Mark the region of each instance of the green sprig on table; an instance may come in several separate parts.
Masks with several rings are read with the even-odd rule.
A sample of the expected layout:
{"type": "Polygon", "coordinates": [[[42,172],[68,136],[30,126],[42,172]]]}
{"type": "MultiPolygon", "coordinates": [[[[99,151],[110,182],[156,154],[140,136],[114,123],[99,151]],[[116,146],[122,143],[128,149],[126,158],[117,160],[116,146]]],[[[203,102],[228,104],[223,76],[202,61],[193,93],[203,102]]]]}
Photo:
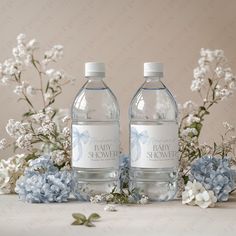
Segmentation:
{"type": "Polygon", "coordinates": [[[101,218],[101,216],[99,214],[95,213],[90,214],[88,218],[83,214],[81,213],[73,213],[72,216],[75,220],[71,225],[83,225],[89,227],[95,227],[95,224],[92,222],[94,222],[101,218]]]}

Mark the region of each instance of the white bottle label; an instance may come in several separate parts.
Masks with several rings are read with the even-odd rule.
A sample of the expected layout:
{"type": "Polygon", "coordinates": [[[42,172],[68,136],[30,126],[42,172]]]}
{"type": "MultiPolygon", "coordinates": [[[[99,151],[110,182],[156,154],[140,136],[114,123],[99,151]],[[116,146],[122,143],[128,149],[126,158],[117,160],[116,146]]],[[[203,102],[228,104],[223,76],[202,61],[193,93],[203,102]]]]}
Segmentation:
{"type": "Polygon", "coordinates": [[[167,123],[169,124],[155,125],[131,125],[131,167],[148,168],[170,168],[177,167],[179,159],[178,146],[178,125],[174,123],[167,123]]]}
{"type": "Polygon", "coordinates": [[[112,168],[110,167],[118,168],[119,160],[119,145],[120,147],[119,138],[119,124],[111,124],[113,125],[107,124],[109,125],[72,125],[72,167],[91,168],[112,168]]]}

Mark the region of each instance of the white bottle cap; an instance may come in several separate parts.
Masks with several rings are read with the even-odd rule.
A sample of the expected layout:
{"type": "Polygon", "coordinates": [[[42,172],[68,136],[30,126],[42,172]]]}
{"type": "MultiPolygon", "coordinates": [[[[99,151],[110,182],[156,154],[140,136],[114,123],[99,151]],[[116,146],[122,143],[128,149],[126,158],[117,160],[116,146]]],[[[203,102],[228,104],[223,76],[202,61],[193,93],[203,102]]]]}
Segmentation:
{"type": "Polygon", "coordinates": [[[144,63],[144,77],[154,77],[158,76],[159,77],[163,77],[163,65],[162,63],[154,62],[148,62],[144,63]]]}
{"type": "Polygon", "coordinates": [[[86,63],[85,64],[85,77],[105,77],[105,65],[104,63],[96,62],[88,62],[86,63]]]}

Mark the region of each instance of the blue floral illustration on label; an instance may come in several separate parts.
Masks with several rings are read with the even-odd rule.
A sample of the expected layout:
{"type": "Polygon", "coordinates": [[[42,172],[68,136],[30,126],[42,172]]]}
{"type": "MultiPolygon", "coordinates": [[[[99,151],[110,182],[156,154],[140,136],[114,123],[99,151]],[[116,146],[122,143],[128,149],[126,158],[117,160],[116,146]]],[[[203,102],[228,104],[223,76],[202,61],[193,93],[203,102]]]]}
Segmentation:
{"type": "Polygon", "coordinates": [[[86,130],[82,132],[79,132],[79,129],[76,127],[74,127],[73,130],[73,161],[79,161],[83,154],[83,149],[82,145],[88,143],[89,139],[90,139],[89,132],[86,130]]]}
{"type": "Polygon", "coordinates": [[[149,136],[148,137],[148,132],[145,130],[141,132],[139,132],[133,127],[131,127],[131,160],[134,162],[138,160],[140,158],[141,154],[141,144],[143,144],[147,143],[149,136]]]}

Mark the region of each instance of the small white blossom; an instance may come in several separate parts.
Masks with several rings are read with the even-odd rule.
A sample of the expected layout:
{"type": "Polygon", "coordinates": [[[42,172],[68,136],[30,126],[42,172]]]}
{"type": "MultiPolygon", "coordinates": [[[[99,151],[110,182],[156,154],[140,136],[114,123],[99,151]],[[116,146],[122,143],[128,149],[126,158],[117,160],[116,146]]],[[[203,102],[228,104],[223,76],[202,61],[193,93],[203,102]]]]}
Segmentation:
{"type": "Polygon", "coordinates": [[[203,67],[199,67],[195,68],[193,72],[193,77],[197,80],[201,80],[205,78],[203,77],[205,77],[207,72],[205,68],[203,67]]]}
{"type": "Polygon", "coordinates": [[[198,133],[198,131],[194,128],[187,128],[182,131],[182,136],[189,136],[190,134],[197,135],[198,133]]]}
{"type": "Polygon", "coordinates": [[[229,83],[229,88],[235,90],[236,88],[236,81],[235,80],[229,83]]]}
{"type": "Polygon", "coordinates": [[[22,33],[18,35],[17,38],[17,43],[20,44],[25,44],[26,40],[26,35],[22,33]]]}
{"type": "Polygon", "coordinates": [[[227,71],[225,74],[225,77],[224,78],[226,82],[230,82],[234,80],[235,79],[233,73],[231,71],[227,71]]]}
{"type": "Polygon", "coordinates": [[[69,119],[71,119],[69,115],[67,115],[62,118],[62,122],[65,123],[69,121],[71,120],[69,119]]]}
{"type": "Polygon", "coordinates": [[[117,211],[116,206],[113,204],[107,204],[104,208],[105,212],[106,211],[114,212],[117,211]]]}
{"type": "Polygon", "coordinates": [[[195,123],[199,123],[200,122],[200,118],[192,114],[189,114],[187,118],[186,117],[186,121],[187,125],[192,125],[190,124],[197,122],[195,123]]]}
{"type": "Polygon", "coordinates": [[[54,113],[54,109],[53,108],[49,106],[49,108],[48,106],[45,110],[45,113],[48,115],[50,115],[54,113]]]}
{"type": "Polygon", "coordinates": [[[15,74],[16,72],[17,74],[17,66],[16,62],[12,59],[8,59],[6,60],[5,60],[2,66],[4,68],[2,68],[4,76],[5,75],[9,75],[11,76],[15,74]]]}
{"type": "Polygon", "coordinates": [[[102,201],[103,199],[104,198],[100,195],[96,195],[91,197],[90,198],[90,202],[93,203],[98,203],[102,201]]]}
{"type": "Polygon", "coordinates": [[[140,204],[147,204],[148,202],[148,196],[142,195],[141,199],[137,202],[140,204]]]}
{"type": "Polygon", "coordinates": [[[70,129],[68,127],[64,127],[62,131],[62,134],[66,137],[70,136],[70,129]]]}
{"type": "Polygon", "coordinates": [[[26,91],[27,95],[33,96],[36,95],[36,89],[34,88],[30,85],[28,87],[27,85],[26,91]]]}
{"type": "Polygon", "coordinates": [[[2,85],[7,85],[10,80],[10,78],[6,76],[3,76],[1,79],[2,85]]]}
{"type": "Polygon", "coordinates": [[[223,127],[228,131],[234,131],[234,126],[225,121],[223,123],[223,127]]]}
{"type": "Polygon", "coordinates": [[[16,141],[16,146],[17,146],[22,149],[31,149],[32,145],[31,141],[33,137],[31,133],[27,133],[29,134],[23,135],[18,137],[16,141]]]}
{"type": "Polygon", "coordinates": [[[113,194],[107,194],[105,197],[105,199],[107,202],[112,201],[114,197],[113,194]]]}
{"type": "Polygon", "coordinates": [[[52,61],[56,61],[62,58],[63,54],[63,46],[61,45],[57,45],[53,46],[53,48],[45,52],[45,58],[42,63],[46,65],[50,62],[52,61]]]}
{"type": "Polygon", "coordinates": [[[0,168],[0,194],[7,194],[11,192],[10,176],[10,175],[9,171],[5,168],[0,168]]]}
{"type": "Polygon", "coordinates": [[[28,133],[29,133],[30,128],[30,124],[27,122],[23,122],[15,121],[14,119],[10,119],[8,122],[8,124],[6,126],[6,130],[8,134],[12,137],[18,138],[19,136],[24,135],[28,133]]]}
{"type": "Polygon", "coordinates": [[[215,70],[215,72],[218,78],[221,78],[225,76],[225,72],[223,68],[220,66],[218,66],[215,70]]]}
{"type": "Polygon", "coordinates": [[[197,79],[192,80],[191,89],[193,91],[200,91],[200,90],[204,84],[204,80],[199,78],[197,79]]]}
{"type": "Polygon", "coordinates": [[[231,96],[233,92],[230,90],[226,88],[222,88],[224,89],[220,90],[220,95],[222,100],[226,99],[230,96],[231,96]]]}
{"type": "Polygon", "coordinates": [[[51,153],[51,158],[56,165],[60,166],[64,164],[65,160],[65,155],[64,151],[60,150],[56,150],[51,153]]]}
{"type": "Polygon", "coordinates": [[[4,138],[0,140],[0,150],[5,148],[6,144],[6,139],[4,138]]]}
{"type": "Polygon", "coordinates": [[[39,48],[39,44],[37,40],[35,39],[33,39],[29,41],[26,46],[27,50],[32,51],[38,48],[39,48]]]}
{"type": "Polygon", "coordinates": [[[49,102],[49,100],[50,102],[53,97],[53,94],[50,92],[48,92],[44,94],[45,101],[49,102]]]}
{"type": "Polygon", "coordinates": [[[197,106],[198,105],[193,102],[194,101],[189,100],[187,101],[183,104],[183,108],[189,111],[190,112],[194,110],[197,106]]]}

